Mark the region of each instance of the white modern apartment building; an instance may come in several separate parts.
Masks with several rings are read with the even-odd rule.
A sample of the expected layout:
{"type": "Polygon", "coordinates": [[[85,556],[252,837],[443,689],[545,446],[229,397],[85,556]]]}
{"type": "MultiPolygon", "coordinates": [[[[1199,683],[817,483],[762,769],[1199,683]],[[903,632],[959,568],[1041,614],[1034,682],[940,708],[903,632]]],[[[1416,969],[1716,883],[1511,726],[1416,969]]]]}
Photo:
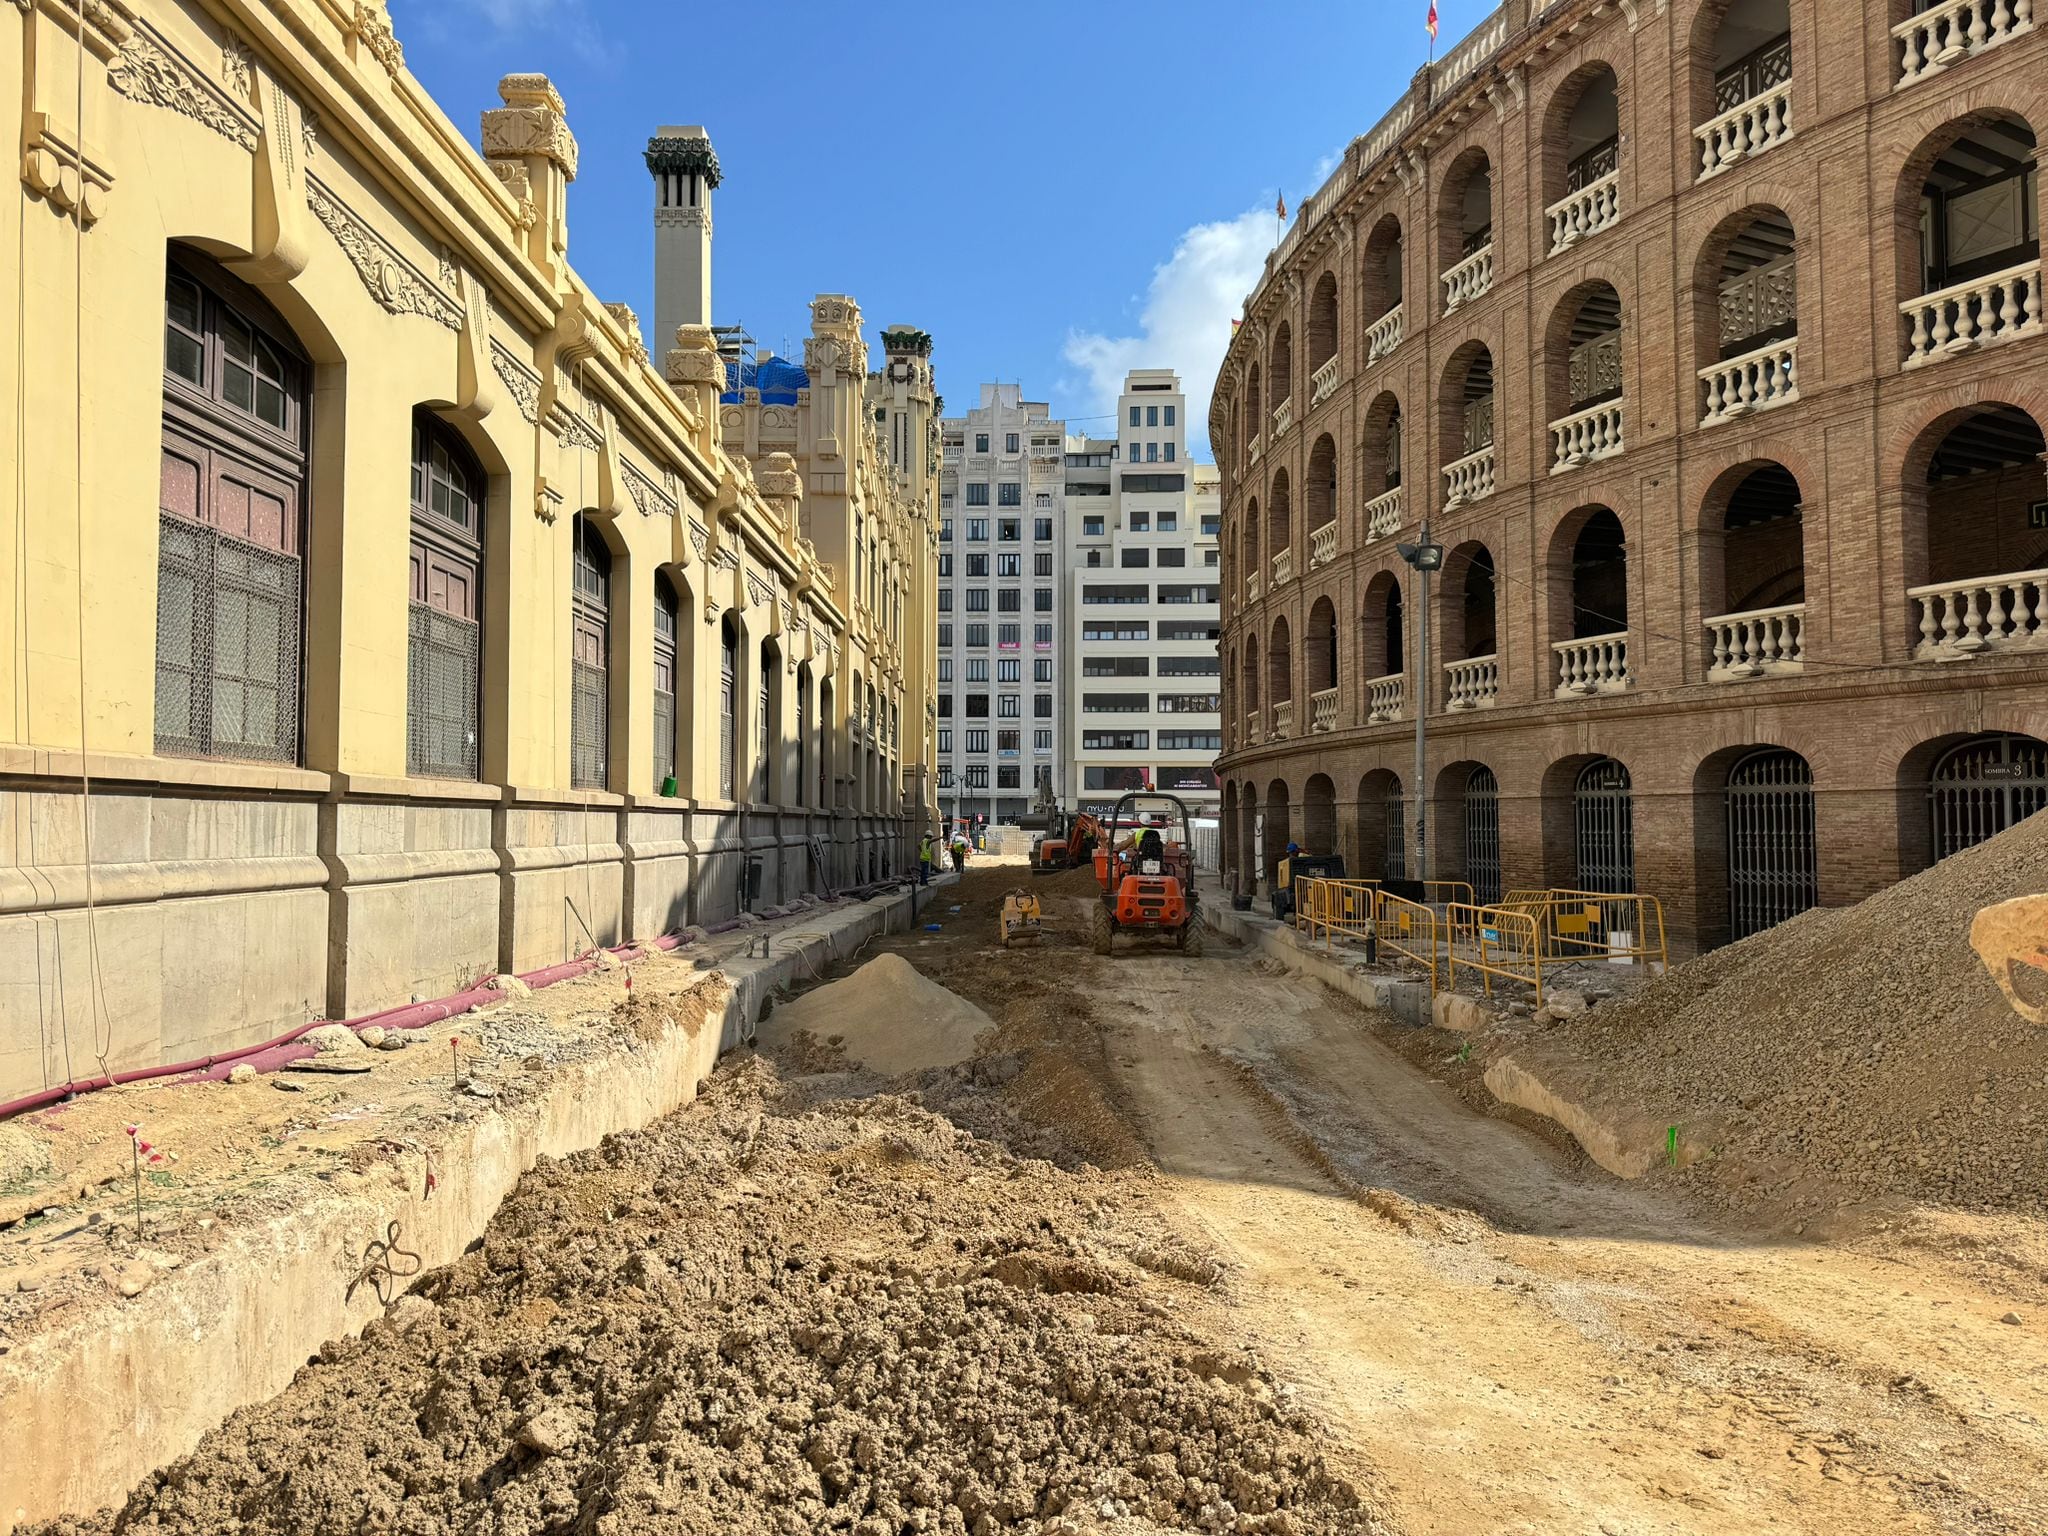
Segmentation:
{"type": "Polygon", "coordinates": [[[1188,462],[1186,403],[1177,374],[1171,369],[1140,369],[1128,374],[1119,400],[1116,438],[1069,438],[1066,443],[1069,753],[1070,808],[1107,809],[1122,791],[1147,786],[1180,794],[1195,814],[1214,816],[1220,802],[1213,764],[1221,749],[1218,581],[1221,484],[1215,467],[1188,462]]]}
{"type": "Polygon", "coordinates": [[[1045,403],[1025,401],[1016,384],[983,384],[977,408],[942,421],[941,512],[937,666],[937,797],[942,815],[1012,823],[1028,810],[1039,779],[1049,780],[1055,796],[1066,798],[1062,669],[1063,571],[1068,540],[1063,495],[1065,432],[1045,403]]]}

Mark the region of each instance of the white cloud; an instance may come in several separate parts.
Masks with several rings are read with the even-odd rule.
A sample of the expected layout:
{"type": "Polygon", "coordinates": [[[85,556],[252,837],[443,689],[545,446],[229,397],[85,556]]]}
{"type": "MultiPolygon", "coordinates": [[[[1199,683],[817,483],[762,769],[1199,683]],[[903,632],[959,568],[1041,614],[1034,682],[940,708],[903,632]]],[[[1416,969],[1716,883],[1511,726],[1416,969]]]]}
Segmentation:
{"type": "Polygon", "coordinates": [[[1137,367],[1171,367],[1179,371],[1188,400],[1190,449],[1207,455],[1207,420],[1210,396],[1230,335],[1230,324],[1263,270],[1264,259],[1277,239],[1278,225],[1271,208],[1254,209],[1228,221],[1196,225],[1183,233],[1169,259],[1154,270],[1138,319],[1139,334],[1115,336],[1092,332],[1070,332],[1062,351],[1066,361],[1081,373],[1094,413],[1113,414],[1126,372],[1137,367]]]}
{"type": "Polygon", "coordinates": [[[441,37],[453,37],[461,31],[460,10],[475,14],[503,36],[528,38],[555,37],[591,63],[604,64],[614,61],[618,47],[594,23],[583,0],[460,0],[459,10],[435,0],[424,12],[441,37]]]}

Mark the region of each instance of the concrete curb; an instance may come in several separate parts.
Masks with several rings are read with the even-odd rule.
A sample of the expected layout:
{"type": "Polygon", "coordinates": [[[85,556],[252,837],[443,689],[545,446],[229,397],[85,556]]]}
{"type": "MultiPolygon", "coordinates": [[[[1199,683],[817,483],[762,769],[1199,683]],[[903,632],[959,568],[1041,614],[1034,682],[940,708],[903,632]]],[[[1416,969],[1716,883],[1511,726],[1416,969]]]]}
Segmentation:
{"type": "Polygon", "coordinates": [[[1225,896],[1205,892],[1199,911],[1211,928],[1283,963],[1293,973],[1309,976],[1364,1004],[1414,1027],[1432,1023],[1430,988],[1426,982],[1360,974],[1343,963],[1341,950],[1326,951],[1301,939],[1296,930],[1265,917],[1231,909],[1225,896]]]}
{"type": "MultiPolygon", "coordinates": [[[[561,1158],[596,1145],[607,1135],[644,1126],[691,1102],[722,1053],[750,1039],[763,1002],[774,989],[802,984],[876,935],[909,926],[911,895],[901,892],[762,925],[769,938],[768,958],[725,957],[715,966],[732,990],[699,1021],[683,1023],[643,1046],[560,1066],[535,1098],[506,1109],[480,1103],[427,1148],[399,1158],[400,1178],[359,1179],[345,1189],[323,1184],[301,1202],[262,1223],[233,1229],[222,1246],[162,1276],[140,1297],[75,1308],[69,1321],[17,1343],[0,1362],[0,1534],[23,1522],[91,1512],[121,1498],[142,1478],[186,1453],[237,1408],[273,1397],[328,1340],[354,1334],[385,1310],[370,1285],[346,1295],[367,1246],[398,1222],[402,1248],[418,1254],[422,1274],[455,1260],[480,1235],[516,1182],[543,1156],[561,1158]],[[438,1182],[430,1200],[423,1193],[429,1156],[438,1182]]],[[[952,881],[944,876],[921,894],[923,899],[952,881]]]]}

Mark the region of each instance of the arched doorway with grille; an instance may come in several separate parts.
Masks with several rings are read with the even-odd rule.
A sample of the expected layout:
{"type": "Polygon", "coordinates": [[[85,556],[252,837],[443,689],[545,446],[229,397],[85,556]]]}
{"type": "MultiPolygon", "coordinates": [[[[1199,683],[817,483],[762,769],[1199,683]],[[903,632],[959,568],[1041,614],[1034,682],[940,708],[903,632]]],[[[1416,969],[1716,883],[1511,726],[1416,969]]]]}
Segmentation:
{"type": "Polygon", "coordinates": [[[2048,806],[2048,743],[2016,733],[1996,732],[1971,737],[1947,749],[1935,760],[1929,773],[1926,794],[1931,858],[1937,861],[1985,841],[2048,806]]]}
{"type": "Polygon", "coordinates": [[[1806,758],[1795,752],[1776,747],[1747,752],[1728,769],[1724,790],[1727,866],[1726,894],[1729,938],[1738,940],[1771,927],[1818,904],[1818,885],[1813,776],[1806,758]]]}
{"type": "Polygon", "coordinates": [[[1600,758],[1580,769],[1574,786],[1573,804],[1576,877],[1580,890],[1605,893],[1626,893],[1635,890],[1632,783],[1627,767],[1613,758],[1600,758]]]}
{"type": "Polygon", "coordinates": [[[1498,780],[1492,770],[1483,764],[1474,766],[1467,777],[1464,793],[1463,861],[1464,877],[1472,886],[1476,902],[1485,906],[1500,901],[1502,894],[1502,869],[1498,780]]]}

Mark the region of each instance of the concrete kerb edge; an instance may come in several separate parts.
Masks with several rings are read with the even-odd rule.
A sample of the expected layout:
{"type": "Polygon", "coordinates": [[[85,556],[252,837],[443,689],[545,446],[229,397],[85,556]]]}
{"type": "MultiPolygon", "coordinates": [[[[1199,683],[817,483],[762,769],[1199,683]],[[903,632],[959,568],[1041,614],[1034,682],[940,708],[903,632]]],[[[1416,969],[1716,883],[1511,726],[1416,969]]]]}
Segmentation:
{"type": "Polygon", "coordinates": [[[1219,895],[1215,900],[1205,897],[1198,910],[1211,928],[1284,964],[1290,971],[1315,979],[1368,1007],[1381,1011],[1412,1027],[1432,1024],[1430,989],[1425,981],[1362,975],[1348,968],[1332,955],[1302,941],[1294,929],[1231,909],[1219,895]]]}
{"type": "Polygon", "coordinates": [[[26,1521],[90,1512],[121,1499],[141,1478],[187,1453],[237,1408],[273,1397],[328,1340],[353,1335],[385,1310],[371,1285],[350,1289],[367,1246],[398,1223],[400,1248],[418,1255],[420,1274],[454,1261],[479,1237],[517,1182],[542,1157],[563,1158],[687,1105],[724,1052],[750,1039],[763,1002],[777,988],[798,985],[880,934],[908,925],[912,900],[908,890],[808,914],[771,929],[769,958],[728,957],[714,967],[732,986],[722,1009],[694,1032],[680,1025],[642,1047],[563,1065],[535,1098],[510,1108],[479,1105],[472,1119],[449,1127],[433,1147],[400,1156],[403,1184],[327,1189],[263,1223],[234,1229],[224,1245],[165,1274],[133,1301],[110,1296],[69,1323],[18,1342],[0,1362],[0,1536],[26,1521]],[[430,1160],[437,1182],[430,1198],[424,1188],[430,1160]]]}

